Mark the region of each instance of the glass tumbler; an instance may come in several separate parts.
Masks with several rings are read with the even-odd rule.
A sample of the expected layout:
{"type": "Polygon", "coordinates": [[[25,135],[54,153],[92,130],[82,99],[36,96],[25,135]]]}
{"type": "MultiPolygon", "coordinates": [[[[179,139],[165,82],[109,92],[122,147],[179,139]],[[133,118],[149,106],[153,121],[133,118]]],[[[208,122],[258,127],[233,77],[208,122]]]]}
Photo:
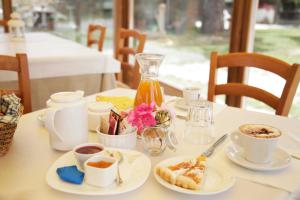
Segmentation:
{"type": "Polygon", "coordinates": [[[195,101],[199,101],[201,96],[201,92],[200,88],[196,87],[188,87],[183,90],[183,96],[185,104],[188,106],[195,101]]]}
{"type": "Polygon", "coordinates": [[[194,101],[190,103],[188,113],[188,120],[186,123],[186,127],[184,133],[184,140],[189,143],[197,145],[203,145],[208,144],[213,141],[214,131],[213,116],[212,107],[212,103],[209,102],[204,100],[200,100],[198,101],[194,101]]]}

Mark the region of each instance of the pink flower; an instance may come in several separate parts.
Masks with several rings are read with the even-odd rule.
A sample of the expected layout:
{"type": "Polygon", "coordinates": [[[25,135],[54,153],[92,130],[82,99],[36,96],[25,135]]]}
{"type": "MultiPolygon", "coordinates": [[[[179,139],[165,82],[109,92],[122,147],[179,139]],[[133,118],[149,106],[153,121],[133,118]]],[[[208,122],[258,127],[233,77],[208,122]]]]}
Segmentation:
{"type": "Polygon", "coordinates": [[[157,125],[156,124],[156,121],[154,116],[152,115],[155,106],[155,102],[153,102],[149,105],[143,103],[137,107],[133,110],[128,113],[128,117],[127,119],[129,123],[133,126],[137,127],[139,134],[143,129],[144,127],[153,126],[157,125]]]}
{"type": "Polygon", "coordinates": [[[156,121],[153,115],[151,114],[153,113],[147,113],[149,114],[141,115],[141,120],[145,127],[146,126],[154,126],[156,125],[156,121]]]}
{"type": "Polygon", "coordinates": [[[139,106],[135,108],[135,112],[136,112],[140,115],[142,115],[148,113],[152,113],[155,106],[155,102],[153,102],[149,105],[145,103],[140,104],[139,106]]]}

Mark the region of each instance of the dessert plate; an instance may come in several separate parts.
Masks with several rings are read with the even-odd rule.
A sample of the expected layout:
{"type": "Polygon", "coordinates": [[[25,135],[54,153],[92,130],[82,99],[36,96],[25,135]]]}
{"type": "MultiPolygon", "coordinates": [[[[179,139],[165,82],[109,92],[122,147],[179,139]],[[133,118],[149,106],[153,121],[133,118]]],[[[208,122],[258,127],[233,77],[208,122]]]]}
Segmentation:
{"type": "Polygon", "coordinates": [[[162,185],[167,188],[181,193],[195,195],[203,196],[212,195],[227,191],[229,189],[233,186],[235,182],[235,178],[230,174],[226,171],[222,171],[222,169],[221,165],[217,165],[215,166],[211,164],[207,163],[206,164],[207,167],[206,172],[206,176],[204,184],[202,185],[200,190],[191,190],[179,187],[180,186],[173,185],[166,181],[158,175],[156,174],[156,170],[158,166],[167,166],[171,165],[187,160],[192,159],[193,158],[189,156],[183,156],[179,157],[175,157],[164,160],[159,163],[154,167],[154,171],[153,171],[155,179],[162,185]]]}
{"type": "Polygon", "coordinates": [[[151,169],[151,162],[149,158],[143,154],[139,152],[130,150],[111,148],[106,148],[106,150],[113,151],[119,151],[124,155],[125,159],[132,160],[127,163],[131,163],[125,166],[120,165],[120,172],[121,176],[123,176],[122,172],[130,171],[133,173],[127,174],[126,178],[122,177],[123,182],[120,186],[114,183],[107,187],[97,187],[89,185],[83,181],[82,185],[77,185],[65,182],[61,180],[56,173],[56,169],[60,167],[65,166],[76,165],[76,161],[72,151],[69,152],[63,155],[55,161],[49,169],[46,176],[46,180],[48,185],[54,189],[57,190],[68,193],[82,195],[113,195],[125,193],[136,189],[145,183],[150,173],[151,169]]]}
{"type": "Polygon", "coordinates": [[[276,149],[273,155],[273,160],[269,163],[263,164],[259,164],[251,162],[245,159],[242,152],[238,150],[232,145],[229,145],[226,150],[226,154],[229,159],[236,164],[249,169],[261,171],[271,171],[278,170],[286,168],[290,165],[291,161],[291,156],[285,151],[279,148],[276,149]]]}

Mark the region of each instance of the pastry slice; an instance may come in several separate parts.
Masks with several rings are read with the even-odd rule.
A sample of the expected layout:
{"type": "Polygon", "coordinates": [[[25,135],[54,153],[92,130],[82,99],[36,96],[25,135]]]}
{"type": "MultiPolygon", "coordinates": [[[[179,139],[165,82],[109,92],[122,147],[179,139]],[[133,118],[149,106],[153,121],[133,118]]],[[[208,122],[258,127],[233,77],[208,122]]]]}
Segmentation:
{"type": "Polygon", "coordinates": [[[204,156],[200,156],[196,159],[194,159],[182,162],[175,165],[167,166],[168,167],[162,166],[157,168],[156,173],[162,178],[167,181],[171,184],[176,185],[183,188],[195,190],[200,189],[202,184],[203,184],[205,176],[205,168],[204,161],[205,163],[205,158],[204,156]]]}
{"type": "Polygon", "coordinates": [[[192,165],[193,167],[193,162],[192,164],[189,160],[188,162],[182,162],[175,165],[169,166],[161,166],[156,169],[156,172],[160,177],[169,182],[169,183],[174,185],[176,182],[177,176],[181,175],[179,174],[184,174],[192,165]]]}
{"type": "Polygon", "coordinates": [[[176,185],[183,188],[194,190],[199,190],[203,184],[204,183],[205,175],[205,167],[204,165],[202,166],[196,166],[191,168],[183,174],[177,176],[175,185],[176,185]]]}

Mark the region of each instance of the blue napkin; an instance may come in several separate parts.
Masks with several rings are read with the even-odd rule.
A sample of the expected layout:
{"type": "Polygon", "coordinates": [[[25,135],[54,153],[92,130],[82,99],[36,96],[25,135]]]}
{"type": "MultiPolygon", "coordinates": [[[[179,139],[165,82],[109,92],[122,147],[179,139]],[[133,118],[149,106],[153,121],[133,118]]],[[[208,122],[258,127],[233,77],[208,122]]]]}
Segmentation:
{"type": "Polygon", "coordinates": [[[71,183],[76,184],[81,184],[83,181],[84,177],[84,173],[78,170],[76,166],[77,165],[72,165],[74,166],[68,166],[59,168],[58,167],[56,171],[61,180],[71,183]]]}

